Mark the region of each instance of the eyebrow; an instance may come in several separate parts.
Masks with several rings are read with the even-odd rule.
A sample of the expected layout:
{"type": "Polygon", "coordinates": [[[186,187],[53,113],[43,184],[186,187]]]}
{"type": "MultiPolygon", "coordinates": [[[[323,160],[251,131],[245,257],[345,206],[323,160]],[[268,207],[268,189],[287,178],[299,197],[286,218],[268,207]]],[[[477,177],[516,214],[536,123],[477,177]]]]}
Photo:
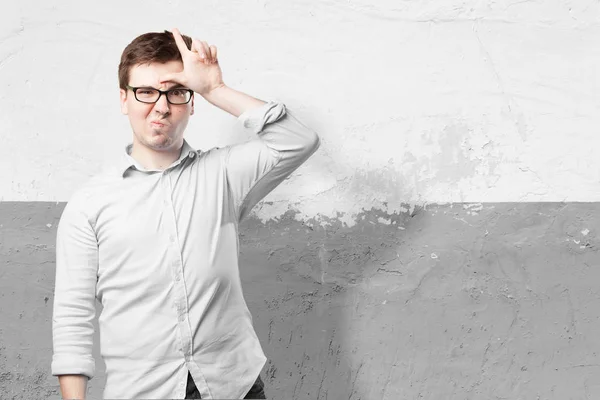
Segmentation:
{"type": "MultiPolygon", "coordinates": [[[[176,84],[164,90],[169,90],[182,88],[186,88],[184,85],[177,83],[176,84]]],[[[149,85],[141,85],[143,86],[138,86],[138,88],[149,89],[154,89],[159,90],[154,87],[149,85]]]]}

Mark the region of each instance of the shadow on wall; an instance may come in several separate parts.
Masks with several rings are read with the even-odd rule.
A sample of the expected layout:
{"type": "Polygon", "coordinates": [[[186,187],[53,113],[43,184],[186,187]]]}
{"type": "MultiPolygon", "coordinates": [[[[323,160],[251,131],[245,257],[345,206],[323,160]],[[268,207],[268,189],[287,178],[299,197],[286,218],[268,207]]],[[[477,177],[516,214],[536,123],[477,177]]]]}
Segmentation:
{"type": "MultiPolygon", "coordinates": [[[[325,230],[312,221],[295,221],[293,212],[265,224],[251,218],[242,222],[240,267],[245,296],[254,318],[254,325],[269,360],[263,372],[268,398],[305,399],[387,399],[600,398],[600,348],[598,311],[600,304],[598,248],[599,203],[516,203],[512,204],[459,204],[418,208],[411,214],[389,215],[377,210],[364,211],[350,228],[332,219],[325,230]]],[[[0,393],[7,398],[61,400],[57,378],[50,375],[52,351],[51,320],[53,299],[56,226],[65,203],[0,203],[0,393]]],[[[105,366],[99,354],[99,334],[95,335],[96,376],[89,383],[88,397],[100,399],[105,381],[105,366]]]]}
{"type": "Polygon", "coordinates": [[[380,265],[382,272],[389,261],[397,258],[398,245],[406,233],[398,228],[400,221],[411,216],[395,216],[389,225],[378,222],[378,212],[363,213],[359,218],[359,223],[349,229],[336,220],[328,220],[326,229],[311,221],[302,222],[294,219],[294,212],[290,211],[276,221],[262,222],[251,218],[243,222],[241,229],[242,251],[240,265],[246,298],[254,318],[254,324],[268,358],[264,373],[269,396],[273,398],[306,399],[370,399],[383,398],[387,389],[384,381],[389,378],[389,370],[382,371],[382,357],[390,352],[389,336],[398,332],[398,325],[394,318],[382,319],[380,304],[361,288],[371,277],[371,265],[380,265]]]}
{"type": "Polygon", "coordinates": [[[598,204],[507,203],[499,204],[459,204],[418,208],[412,214],[388,215],[378,210],[363,211],[351,229],[332,219],[325,230],[312,221],[296,222],[293,211],[267,225],[251,219],[243,225],[241,268],[248,302],[255,319],[255,326],[269,360],[265,370],[268,396],[293,399],[390,399],[600,398],[600,340],[596,336],[600,323],[594,312],[600,305],[598,250],[600,245],[594,227],[598,226],[598,204]]]}
{"type": "Polygon", "coordinates": [[[344,318],[348,310],[344,294],[348,285],[327,280],[321,266],[329,257],[324,249],[327,233],[323,231],[315,231],[293,218],[293,214],[288,213],[277,222],[262,223],[254,219],[245,220],[240,230],[241,242],[240,268],[246,300],[254,319],[254,325],[268,359],[263,372],[266,393],[269,398],[306,399],[316,399],[361,398],[359,387],[355,385],[357,375],[342,341],[346,324],[344,318]]]}

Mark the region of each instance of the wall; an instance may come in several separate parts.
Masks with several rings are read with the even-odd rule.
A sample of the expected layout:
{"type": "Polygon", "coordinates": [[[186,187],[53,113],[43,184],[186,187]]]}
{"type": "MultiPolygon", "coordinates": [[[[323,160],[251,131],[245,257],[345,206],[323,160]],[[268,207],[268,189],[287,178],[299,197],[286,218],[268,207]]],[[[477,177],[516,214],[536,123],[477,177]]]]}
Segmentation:
{"type": "MultiPolygon", "coordinates": [[[[58,382],[50,373],[55,231],[60,215],[71,194],[106,163],[115,159],[132,137],[126,118],[119,113],[116,72],[121,50],[139,33],[179,27],[182,32],[217,45],[226,84],[260,98],[282,100],[322,136],[322,149],[260,203],[242,227],[241,269],[246,296],[269,362],[263,371],[268,395],[275,398],[426,399],[586,399],[600,396],[597,332],[597,236],[600,166],[595,153],[599,118],[600,4],[593,1],[433,1],[221,2],[147,1],[86,3],[26,1],[6,5],[0,31],[0,142],[0,390],[7,398],[58,397],[58,382]]],[[[231,116],[200,101],[185,137],[195,147],[205,149],[247,139],[231,116]]],[[[103,363],[98,357],[98,375],[90,383],[90,396],[99,397],[103,384],[103,363]]]]}

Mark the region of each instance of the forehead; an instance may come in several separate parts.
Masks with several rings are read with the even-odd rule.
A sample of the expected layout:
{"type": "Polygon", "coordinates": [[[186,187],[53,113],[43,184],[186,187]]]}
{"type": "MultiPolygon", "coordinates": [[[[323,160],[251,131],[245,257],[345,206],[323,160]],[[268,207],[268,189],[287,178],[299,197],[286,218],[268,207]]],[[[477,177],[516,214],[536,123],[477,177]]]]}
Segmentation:
{"type": "Polygon", "coordinates": [[[183,69],[183,63],[180,61],[170,61],[166,63],[159,63],[141,64],[134,66],[130,69],[129,80],[129,85],[134,87],[139,86],[151,86],[159,89],[163,88],[160,86],[166,87],[173,86],[174,83],[166,83],[163,85],[160,84],[161,77],[167,74],[181,72],[183,69]]]}

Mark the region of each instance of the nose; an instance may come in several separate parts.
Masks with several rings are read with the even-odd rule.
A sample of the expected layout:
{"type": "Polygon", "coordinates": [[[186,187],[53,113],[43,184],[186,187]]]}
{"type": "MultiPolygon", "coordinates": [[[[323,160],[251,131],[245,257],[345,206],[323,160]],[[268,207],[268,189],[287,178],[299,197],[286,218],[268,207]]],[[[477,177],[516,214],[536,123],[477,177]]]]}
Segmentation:
{"type": "Polygon", "coordinates": [[[162,114],[168,113],[170,110],[170,105],[168,102],[165,94],[162,94],[158,100],[154,105],[154,110],[162,114]]]}

